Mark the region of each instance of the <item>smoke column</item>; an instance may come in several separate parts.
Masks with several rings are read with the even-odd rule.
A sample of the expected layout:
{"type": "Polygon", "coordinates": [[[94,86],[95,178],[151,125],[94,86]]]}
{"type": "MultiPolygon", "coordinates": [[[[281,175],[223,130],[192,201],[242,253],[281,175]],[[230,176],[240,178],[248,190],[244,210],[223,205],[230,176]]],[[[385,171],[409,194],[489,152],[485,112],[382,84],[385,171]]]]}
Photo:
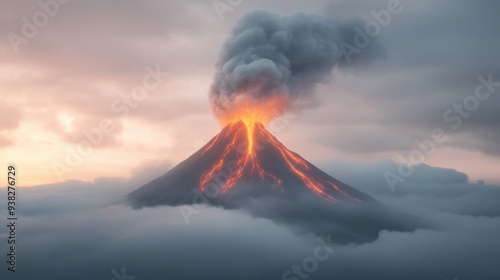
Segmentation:
{"type": "Polygon", "coordinates": [[[329,77],[333,68],[343,58],[341,45],[346,28],[339,23],[328,18],[300,13],[289,16],[280,16],[266,11],[254,11],[244,16],[238,23],[225,43],[216,67],[216,72],[210,93],[210,102],[215,115],[220,120],[230,119],[244,108],[248,111],[265,111],[273,107],[275,111],[285,113],[299,99],[312,95],[315,84],[323,81],[329,77]]]}

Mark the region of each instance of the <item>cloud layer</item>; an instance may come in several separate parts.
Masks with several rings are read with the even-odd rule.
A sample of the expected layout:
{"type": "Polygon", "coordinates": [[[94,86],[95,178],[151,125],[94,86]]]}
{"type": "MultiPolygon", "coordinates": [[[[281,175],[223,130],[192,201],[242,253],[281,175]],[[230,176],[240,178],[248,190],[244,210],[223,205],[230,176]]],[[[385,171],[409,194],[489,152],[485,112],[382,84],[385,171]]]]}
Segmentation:
{"type": "MultiPolygon", "coordinates": [[[[124,266],[127,275],[132,275],[139,279],[293,279],[300,276],[294,272],[293,266],[302,267],[300,271],[313,279],[455,279],[497,279],[500,275],[496,261],[500,256],[500,209],[496,203],[500,195],[500,186],[469,183],[465,175],[456,171],[423,166],[393,193],[383,182],[381,171],[397,166],[391,162],[382,162],[363,166],[346,163],[330,163],[343,175],[342,179],[371,194],[397,211],[407,212],[430,222],[434,226],[407,232],[381,231],[375,241],[361,244],[331,245],[331,251],[318,249],[318,237],[328,243],[328,234],[318,236],[305,232],[300,233],[290,227],[268,219],[256,218],[242,211],[205,207],[186,224],[178,208],[168,207],[144,208],[137,211],[126,206],[110,204],[130,191],[143,179],[101,179],[91,184],[74,181],[61,184],[20,190],[18,242],[18,271],[14,275],[1,268],[0,275],[9,279],[111,279],[113,269],[119,273],[124,266]],[[314,270],[315,249],[320,256],[328,256],[324,261],[316,260],[317,266],[314,270]]],[[[2,205],[0,217],[4,221],[6,213],[2,205]]],[[[0,200],[5,201],[5,192],[1,191],[0,200]]],[[[6,244],[2,241],[0,248],[4,252],[6,244]]]]}

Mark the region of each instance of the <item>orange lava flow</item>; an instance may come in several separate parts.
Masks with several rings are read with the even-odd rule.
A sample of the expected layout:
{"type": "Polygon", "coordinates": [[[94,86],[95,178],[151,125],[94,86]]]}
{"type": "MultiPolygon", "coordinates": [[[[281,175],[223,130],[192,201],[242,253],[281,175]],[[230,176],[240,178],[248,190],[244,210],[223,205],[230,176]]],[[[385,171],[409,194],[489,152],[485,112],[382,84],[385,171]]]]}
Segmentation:
{"type": "Polygon", "coordinates": [[[305,185],[318,194],[325,197],[330,200],[335,200],[331,195],[327,194],[324,190],[324,184],[317,178],[310,177],[305,174],[303,170],[308,171],[310,170],[310,168],[305,161],[295,155],[287,149],[278,143],[276,139],[266,132],[269,137],[267,137],[274,146],[279,150],[286,162],[290,169],[303,181],[305,185]]]}
{"type": "Polygon", "coordinates": [[[318,195],[332,201],[337,201],[331,194],[336,193],[360,202],[362,201],[352,197],[332,182],[318,177],[317,170],[311,170],[312,166],[299,156],[286,148],[264,128],[270,121],[279,116],[287,109],[288,101],[283,95],[277,94],[273,97],[261,100],[246,99],[244,93],[227,109],[213,111],[225,129],[224,136],[218,135],[202,150],[201,156],[212,150],[221,137],[231,139],[222,141],[224,146],[221,151],[220,143],[216,149],[220,155],[211,168],[202,175],[199,182],[200,190],[204,191],[208,184],[215,182],[221,189],[222,193],[230,189],[239,182],[245,180],[259,180],[270,182],[277,186],[281,186],[283,182],[290,178],[279,178],[276,174],[266,171],[262,164],[260,150],[267,145],[271,146],[269,150],[277,154],[281,159],[278,163],[286,165],[288,171],[292,173],[292,177],[297,177],[311,190],[318,195]],[[229,163],[234,167],[228,172],[229,163]],[[224,177],[223,182],[220,177],[224,177]],[[332,188],[334,192],[329,192],[332,188]]]}
{"type": "Polygon", "coordinates": [[[319,178],[315,176],[309,176],[304,173],[301,169],[306,171],[310,171],[310,166],[300,157],[296,155],[282,145],[271,135],[266,131],[267,137],[273,144],[277,148],[279,149],[283,157],[290,168],[307,186],[318,194],[327,198],[331,200],[335,200],[332,196],[325,192],[325,185],[328,185],[332,187],[341,194],[354,200],[359,202],[363,202],[362,201],[349,195],[336,185],[329,181],[319,178]]]}
{"type": "MultiPolygon", "coordinates": [[[[232,126],[230,129],[233,137],[230,143],[226,146],[224,151],[215,165],[207,172],[203,174],[200,180],[200,187],[203,192],[205,187],[217,173],[223,170],[224,164],[228,161],[227,158],[231,152],[238,151],[238,155],[235,165],[236,169],[229,174],[222,189],[223,192],[232,187],[242,178],[245,173],[253,175],[262,180],[268,179],[278,185],[281,185],[281,180],[264,170],[256,157],[256,139],[255,132],[256,122],[243,122],[246,126],[238,126],[236,121],[228,125],[232,126]],[[240,144],[242,144],[237,141],[244,137],[246,141],[244,149],[241,149],[240,144]]],[[[217,139],[216,137],[207,147],[202,154],[206,153],[210,149],[212,148],[217,139]]]]}
{"type": "MultiPolygon", "coordinates": [[[[230,135],[231,139],[226,145],[215,164],[206,172],[201,177],[199,183],[201,191],[204,191],[207,185],[218,176],[217,173],[225,171],[224,167],[232,160],[234,164],[233,170],[225,173],[224,181],[221,187],[221,193],[223,193],[231,188],[244,179],[249,180],[259,179],[263,181],[271,182],[276,186],[280,186],[285,178],[279,178],[275,175],[267,171],[262,167],[259,155],[259,148],[263,145],[271,145],[272,150],[278,151],[282,159],[290,171],[304,183],[307,187],[318,195],[334,202],[338,200],[329,193],[327,188],[332,188],[339,194],[350,198],[359,202],[361,201],[349,195],[336,185],[330,181],[319,178],[311,168],[313,168],[306,161],[296,154],[290,151],[285,147],[265,129],[263,124],[249,116],[232,122],[228,124],[229,127],[226,133],[230,135]],[[242,121],[244,125],[240,125],[242,121]]],[[[220,134],[210,142],[202,153],[202,155],[208,152],[215,144],[220,136],[220,134]]]]}

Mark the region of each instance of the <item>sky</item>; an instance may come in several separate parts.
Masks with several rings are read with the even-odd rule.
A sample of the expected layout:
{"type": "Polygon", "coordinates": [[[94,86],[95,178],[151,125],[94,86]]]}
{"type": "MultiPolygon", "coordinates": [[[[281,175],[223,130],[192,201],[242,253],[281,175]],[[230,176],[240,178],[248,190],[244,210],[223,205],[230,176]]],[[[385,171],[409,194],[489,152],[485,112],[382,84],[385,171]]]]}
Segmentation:
{"type": "MultiPolygon", "coordinates": [[[[302,279],[477,279],[499,279],[500,239],[500,175],[497,170],[500,162],[500,96],[500,63],[498,34],[500,1],[429,1],[359,0],[195,1],[69,0],[3,1],[0,10],[0,152],[0,169],[16,164],[18,189],[17,270],[14,274],[5,269],[7,254],[0,254],[0,279],[302,279]],[[391,219],[405,218],[404,223],[413,225],[412,230],[382,229],[372,241],[331,244],[333,237],[318,229],[338,224],[320,222],[317,204],[277,205],[271,200],[249,198],[244,204],[247,209],[228,209],[205,205],[193,205],[198,210],[186,220],[182,206],[164,206],[136,209],[120,203],[127,194],[162,174],[199,149],[222,129],[209,104],[209,94],[226,41],[239,19],[256,8],[287,17],[299,11],[327,18],[352,28],[342,29],[343,35],[357,46],[349,60],[345,57],[286,114],[267,126],[282,143],[332,176],[380,201],[391,219]],[[358,37],[356,29],[371,29],[373,36],[358,37]],[[296,222],[287,221],[280,213],[296,215],[296,222]]],[[[0,220],[6,221],[8,214],[6,188],[0,190],[0,220]]],[[[0,229],[0,252],[7,252],[8,233],[0,229]]],[[[338,213],[358,215],[346,208],[338,213]]]]}
{"type": "MultiPolygon", "coordinates": [[[[353,22],[364,28],[379,17],[382,10],[388,11],[391,1],[228,1],[94,1],[62,1],[43,6],[34,1],[5,1],[0,13],[0,87],[0,153],[3,165],[14,163],[19,167],[19,185],[32,186],[74,179],[90,182],[100,177],[128,177],[136,170],[146,166],[167,170],[193,153],[219,132],[221,128],[210,108],[208,95],[221,49],[237,21],[248,12],[259,9],[285,16],[298,12],[310,13],[341,22],[353,22]],[[129,101],[133,93],[141,98],[129,101]]],[[[423,163],[438,167],[452,168],[468,174],[471,181],[483,180],[489,183],[500,183],[499,169],[499,86],[484,86],[478,91],[485,96],[481,101],[474,94],[481,81],[500,81],[498,48],[500,40],[495,34],[500,21],[496,13],[500,7],[497,1],[401,1],[369,38],[369,42],[352,55],[353,61],[333,70],[313,91],[300,109],[289,113],[287,126],[272,131],[286,146],[322,168],[332,160],[359,163],[368,163],[388,159],[398,162],[423,163]],[[414,156],[423,151],[417,143],[431,138],[435,129],[443,130],[446,137],[422,157],[414,156]],[[460,106],[465,111],[459,114],[454,106],[460,106]]]]}

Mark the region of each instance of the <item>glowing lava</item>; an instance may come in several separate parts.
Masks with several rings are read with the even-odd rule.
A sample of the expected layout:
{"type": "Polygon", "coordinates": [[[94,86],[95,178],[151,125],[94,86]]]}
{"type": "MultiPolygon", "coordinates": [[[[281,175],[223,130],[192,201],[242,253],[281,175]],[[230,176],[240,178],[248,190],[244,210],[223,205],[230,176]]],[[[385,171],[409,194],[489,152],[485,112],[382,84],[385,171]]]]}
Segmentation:
{"type": "Polygon", "coordinates": [[[228,108],[226,108],[222,111],[215,110],[214,113],[219,121],[223,126],[240,121],[243,121],[249,129],[253,129],[253,124],[258,123],[266,125],[272,120],[282,115],[287,109],[289,101],[282,95],[277,95],[271,98],[269,97],[264,100],[260,101],[250,99],[246,99],[244,94],[241,94],[241,97],[235,99],[238,100],[228,108]]]}
{"type": "MultiPolygon", "coordinates": [[[[261,123],[238,121],[229,124],[229,129],[228,134],[232,137],[218,161],[209,171],[203,174],[200,180],[200,185],[201,191],[210,182],[215,174],[223,169],[223,166],[232,160],[230,158],[236,150],[237,158],[234,167],[235,167],[227,179],[222,191],[224,191],[232,187],[246,174],[250,174],[262,180],[270,179],[275,183],[279,185],[281,181],[273,175],[265,171],[261,166],[256,151],[258,148],[259,143],[255,133],[256,127],[263,126],[261,123]]],[[[211,149],[213,145],[217,142],[219,136],[214,138],[208,146],[203,152],[202,155],[211,149]]]]}
{"type": "Polygon", "coordinates": [[[316,171],[312,170],[313,166],[298,155],[290,151],[265,129],[264,125],[258,119],[261,113],[256,114],[244,114],[242,118],[228,122],[224,131],[224,136],[220,134],[209,142],[203,150],[201,156],[210,151],[218,141],[220,137],[229,137],[230,141],[225,141],[225,145],[222,152],[216,161],[207,171],[203,173],[200,179],[199,184],[201,191],[204,191],[207,185],[223,170],[225,166],[232,165],[231,172],[227,172],[224,184],[221,187],[221,194],[235,186],[238,182],[247,181],[256,181],[269,182],[276,186],[280,187],[282,192],[287,186],[282,183],[290,180],[289,176],[299,180],[312,191],[318,195],[332,201],[338,200],[332,193],[338,194],[359,202],[363,201],[349,195],[334,183],[326,179],[321,178],[316,171]],[[282,174],[278,175],[269,171],[264,168],[263,159],[265,152],[275,153],[275,157],[280,158],[277,162],[285,167],[289,174],[282,174]]]}

